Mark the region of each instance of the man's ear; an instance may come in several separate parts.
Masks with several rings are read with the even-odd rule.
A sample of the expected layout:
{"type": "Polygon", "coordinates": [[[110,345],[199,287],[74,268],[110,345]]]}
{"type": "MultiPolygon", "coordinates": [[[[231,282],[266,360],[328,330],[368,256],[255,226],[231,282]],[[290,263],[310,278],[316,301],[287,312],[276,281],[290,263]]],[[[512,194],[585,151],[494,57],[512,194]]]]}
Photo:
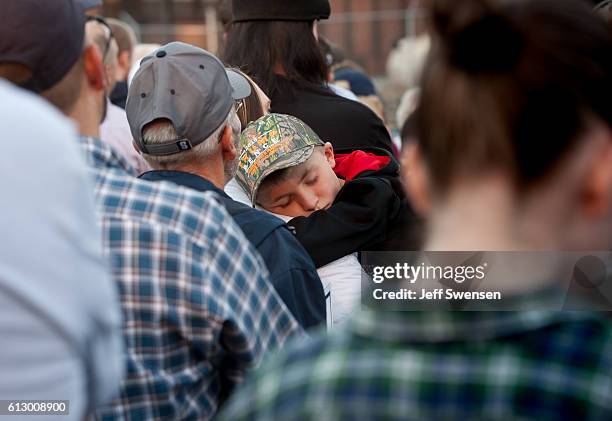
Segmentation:
{"type": "Polygon", "coordinates": [[[89,86],[97,91],[101,91],[105,89],[105,73],[104,66],[101,55],[97,47],[90,45],[85,48],[83,55],[85,72],[89,86]]]}
{"type": "Polygon", "coordinates": [[[131,66],[130,61],[131,63],[131,57],[129,51],[124,51],[119,53],[118,58],[118,63],[116,75],[117,75],[117,80],[122,80],[126,78],[131,66]]]}
{"type": "Polygon", "coordinates": [[[335,156],[332,144],[330,142],[326,142],[324,146],[324,153],[327,161],[332,169],[336,166],[335,156]]]}
{"type": "Polygon", "coordinates": [[[410,199],[412,207],[419,215],[424,217],[429,213],[431,206],[431,194],[430,183],[425,162],[424,161],[419,147],[417,143],[412,142],[404,145],[401,154],[401,175],[404,188],[410,199]]]}
{"type": "Polygon", "coordinates": [[[593,153],[593,161],[586,175],[582,195],[581,193],[582,208],[586,216],[591,217],[598,218],[610,215],[612,207],[612,132],[607,132],[608,140],[597,153],[593,153]]]}
{"type": "Polygon", "coordinates": [[[224,161],[231,161],[235,159],[238,154],[238,152],[234,143],[233,136],[233,132],[231,126],[227,125],[224,130],[220,142],[224,161]]]}

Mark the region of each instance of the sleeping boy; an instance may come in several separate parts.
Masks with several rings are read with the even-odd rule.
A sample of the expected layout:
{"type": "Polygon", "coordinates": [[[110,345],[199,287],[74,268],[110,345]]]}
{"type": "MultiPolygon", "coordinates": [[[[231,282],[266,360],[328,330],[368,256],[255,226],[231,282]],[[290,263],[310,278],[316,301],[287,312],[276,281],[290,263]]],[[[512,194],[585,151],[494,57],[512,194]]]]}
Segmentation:
{"type": "Polygon", "coordinates": [[[279,114],[269,114],[250,124],[242,134],[242,148],[236,180],[249,196],[253,206],[257,205],[273,213],[293,217],[288,223],[298,239],[309,253],[318,267],[355,252],[365,250],[417,250],[418,246],[408,233],[415,220],[414,215],[406,203],[399,176],[399,166],[393,156],[381,149],[373,148],[363,150],[341,151],[334,152],[332,145],[324,142],[303,122],[295,117],[279,114]]]}

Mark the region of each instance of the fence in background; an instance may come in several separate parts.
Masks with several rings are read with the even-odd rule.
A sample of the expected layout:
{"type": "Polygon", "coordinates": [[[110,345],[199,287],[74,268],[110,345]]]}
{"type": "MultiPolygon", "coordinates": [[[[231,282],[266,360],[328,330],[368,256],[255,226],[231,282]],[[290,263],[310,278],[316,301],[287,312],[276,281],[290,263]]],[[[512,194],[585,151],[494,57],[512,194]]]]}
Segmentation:
{"type": "MultiPolygon", "coordinates": [[[[364,67],[372,75],[384,75],[386,59],[396,42],[404,36],[421,32],[424,26],[421,0],[331,0],[332,10],[331,19],[320,22],[320,32],[332,42],[344,49],[348,56],[364,67]]],[[[222,27],[217,23],[219,0],[105,0],[105,12],[110,16],[117,16],[133,25],[139,34],[142,42],[166,43],[175,40],[185,41],[217,53],[222,41],[222,27]]]]}

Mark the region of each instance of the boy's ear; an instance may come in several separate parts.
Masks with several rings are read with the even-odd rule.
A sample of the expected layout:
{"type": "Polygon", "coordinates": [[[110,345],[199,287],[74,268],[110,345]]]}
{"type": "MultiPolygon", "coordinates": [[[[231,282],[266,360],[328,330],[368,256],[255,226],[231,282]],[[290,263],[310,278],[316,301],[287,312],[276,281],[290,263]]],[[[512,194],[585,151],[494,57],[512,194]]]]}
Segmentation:
{"type": "Polygon", "coordinates": [[[324,153],[327,160],[331,168],[332,168],[336,167],[335,156],[332,144],[330,142],[326,142],[324,146],[324,153]]]}
{"type": "Polygon", "coordinates": [[[106,84],[105,70],[101,55],[97,47],[91,45],[86,47],[83,54],[84,62],[84,68],[88,83],[91,87],[97,91],[105,90],[106,84]]]}
{"type": "Polygon", "coordinates": [[[411,204],[416,213],[421,216],[425,216],[429,213],[431,206],[431,197],[430,184],[425,163],[417,143],[411,143],[404,144],[401,154],[401,176],[404,188],[410,199],[411,204]]]}
{"type": "Polygon", "coordinates": [[[224,130],[221,139],[220,143],[224,161],[230,161],[234,160],[237,156],[238,152],[234,143],[233,138],[233,132],[231,126],[227,125],[224,130]]]}

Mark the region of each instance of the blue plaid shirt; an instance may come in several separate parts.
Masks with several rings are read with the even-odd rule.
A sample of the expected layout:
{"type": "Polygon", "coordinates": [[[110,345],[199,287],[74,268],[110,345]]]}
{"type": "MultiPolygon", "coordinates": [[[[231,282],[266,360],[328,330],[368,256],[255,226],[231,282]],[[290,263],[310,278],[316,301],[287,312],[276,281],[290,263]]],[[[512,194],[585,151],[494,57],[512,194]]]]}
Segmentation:
{"type": "Polygon", "coordinates": [[[134,178],[131,167],[108,146],[94,138],[82,138],[81,142],[89,164],[94,170],[97,196],[102,223],[105,249],[112,259],[113,275],[120,291],[123,316],[123,330],[127,351],[127,374],[121,385],[120,396],[97,412],[100,419],[150,420],[173,419],[207,419],[213,417],[219,405],[242,379],[245,371],[257,365],[265,353],[284,344],[288,338],[302,336],[303,332],[267,280],[268,275],[263,262],[212,193],[200,193],[165,183],[150,183],[134,178]]]}
{"type": "Polygon", "coordinates": [[[563,420],[612,420],[612,324],[603,313],[541,311],[532,309],[523,311],[450,312],[444,313],[425,312],[361,311],[341,329],[328,336],[321,335],[307,342],[290,346],[270,360],[248,380],[232,398],[218,419],[227,421],[248,420],[563,420]]]}

